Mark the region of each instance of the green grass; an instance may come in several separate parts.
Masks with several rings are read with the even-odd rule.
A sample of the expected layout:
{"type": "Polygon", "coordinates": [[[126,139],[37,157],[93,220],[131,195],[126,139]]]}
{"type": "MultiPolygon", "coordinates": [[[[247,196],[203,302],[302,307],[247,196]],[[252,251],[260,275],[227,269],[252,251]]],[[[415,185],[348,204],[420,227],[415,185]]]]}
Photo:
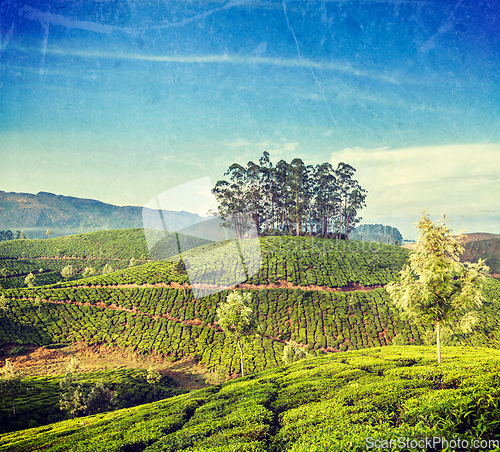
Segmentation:
{"type": "MultiPolygon", "coordinates": [[[[434,348],[393,346],[330,355],[301,361],[290,366],[272,369],[240,379],[150,404],[63,422],[0,436],[0,450],[19,451],[45,450],[50,451],[198,451],[290,451],[294,452],[339,451],[365,451],[369,442],[395,440],[402,437],[410,439],[430,437],[483,441],[500,440],[500,354],[499,350],[447,347],[443,348],[443,363],[437,365],[434,348]]],[[[382,450],[423,450],[418,448],[388,447],[382,450]]],[[[492,446],[480,450],[500,450],[492,446]]]]}

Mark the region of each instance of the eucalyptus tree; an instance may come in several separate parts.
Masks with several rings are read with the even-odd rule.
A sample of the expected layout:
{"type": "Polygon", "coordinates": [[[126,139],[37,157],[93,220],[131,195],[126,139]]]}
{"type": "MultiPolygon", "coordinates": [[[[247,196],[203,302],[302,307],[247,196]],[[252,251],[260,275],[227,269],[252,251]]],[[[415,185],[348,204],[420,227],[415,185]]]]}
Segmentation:
{"type": "Polygon", "coordinates": [[[60,405],[60,409],[65,411],[74,418],[82,411],[86,410],[85,399],[80,382],[80,375],[81,369],[79,360],[75,357],[72,357],[66,369],[64,377],[60,380],[61,396],[59,403],[60,405]]]}
{"type": "Polygon", "coordinates": [[[114,270],[110,263],[106,263],[102,270],[102,274],[105,275],[107,275],[113,272],[114,270]]]}
{"type": "Polygon", "coordinates": [[[2,293],[0,296],[0,310],[1,310],[4,317],[6,316],[6,313],[9,309],[9,299],[7,299],[2,293]]]}
{"type": "Polygon", "coordinates": [[[232,164],[224,175],[229,177],[229,181],[223,180],[218,181],[212,191],[218,203],[216,214],[223,220],[225,225],[233,226],[239,234],[245,227],[245,220],[251,217],[259,232],[278,230],[285,233],[299,235],[310,232],[317,232],[324,236],[331,232],[335,232],[338,238],[348,239],[350,233],[359,221],[358,211],[365,206],[366,192],[353,177],[355,170],[352,166],[340,162],[335,171],[331,164],[326,162],[315,167],[306,164],[299,158],[293,159],[291,163],[281,160],[274,167],[270,160],[268,152],[264,152],[258,164],[250,160],[245,167],[237,163],[232,164]]]}
{"type": "Polygon", "coordinates": [[[261,170],[260,166],[252,161],[247,163],[247,167],[245,171],[245,178],[244,182],[245,188],[245,212],[250,214],[258,230],[260,230],[264,222],[265,211],[263,199],[263,191],[261,181],[261,170]]]}
{"type": "Polygon", "coordinates": [[[315,167],[314,176],[315,192],[313,197],[314,215],[316,222],[316,229],[321,235],[326,236],[329,231],[329,227],[333,222],[334,217],[338,212],[338,207],[340,200],[338,190],[338,185],[335,171],[330,163],[326,162],[315,167]]]}
{"type": "Polygon", "coordinates": [[[73,267],[69,264],[63,268],[61,272],[61,274],[65,279],[67,282],[68,278],[73,277],[74,271],[73,267]]]}
{"type": "Polygon", "coordinates": [[[260,180],[262,191],[262,206],[264,213],[264,229],[267,231],[275,229],[276,225],[276,201],[279,195],[277,184],[275,178],[275,168],[270,160],[268,151],[264,151],[263,156],[259,159],[260,169],[260,180]]]}
{"type": "Polygon", "coordinates": [[[312,167],[306,166],[300,158],[295,158],[288,167],[289,170],[287,179],[291,194],[292,200],[290,207],[291,214],[290,219],[294,221],[296,234],[298,236],[302,233],[304,224],[308,216],[309,210],[310,200],[312,196],[311,173],[312,167]]]}
{"type": "Polygon", "coordinates": [[[8,399],[12,404],[12,409],[14,417],[16,416],[15,401],[16,397],[19,395],[21,387],[21,377],[14,364],[8,359],[6,359],[4,367],[0,371],[0,395],[2,399],[8,399]]]}
{"type": "Polygon", "coordinates": [[[148,384],[153,385],[154,393],[154,400],[156,400],[156,384],[157,384],[161,381],[162,375],[156,370],[155,370],[151,367],[149,367],[147,371],[146,380],[148,384]]]}
{"type": "Polygon", "coordinates": [[[339,189],[340,203],[339,234],[347,240],[351,231],[355,228],[355,225],[362,219],[357,217],[358,210],[365,206],[366,192],[353,177],[356,170],[351,166],[342,162],[337,165],[336,173],[339,189]]]}
{"type": "Polygon", "coordinates": [[[279,190],[279,195],[277,198],[278,222],[278,228],[282,231],[290,231],[290,209],[293,199],[292,191],[290,186],[289,169],[289,164],[284,160],[280,160],[276,166],[275,177],[277,190],[279,190]]]}
{"type": "Polygon", "coordinates": [[[215,196],[218,204],[218,214],[224,222],[224,226],[229,226],[234,228],[238,236],[244,235],[244,228],[245,224],[244,219],[245,214],[248,210],[246,205],[247,197],[245,189],[246,179],[246,170],[243,166],[236,164],[232,164],[224,176],[229,176],[230,182],[223,180],[217,182],[212,192],[215,196]]]}
{"type": "Polygon", "coordinates": [[[90,267],[89,266],[85,267],[83,272],[82,275],[84,278],[92,276],[96,274],[96,270],[94,267],[90,267]]]}
{"type": "Polygon", "coordinates": [[[283,351],[283,355],[282,359],[285,364],[288,365],[294,362],[307,358],[308,354],[306,349],[295,342],[296,341],[290,340],[285,346],[283,351]]]}

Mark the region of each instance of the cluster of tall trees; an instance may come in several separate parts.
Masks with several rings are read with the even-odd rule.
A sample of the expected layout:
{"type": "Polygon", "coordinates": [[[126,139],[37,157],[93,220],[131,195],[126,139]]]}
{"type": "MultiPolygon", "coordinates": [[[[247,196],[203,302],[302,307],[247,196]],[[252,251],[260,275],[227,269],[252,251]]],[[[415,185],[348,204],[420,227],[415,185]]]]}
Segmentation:
{"type": "Polygon", "coordinates": [[[268,152],[264,152],[258,164],[250,160],[245,167],[237,163],[232,164],[224,175],[230,179],[218,181],[212,191],[218,202],[217,215],[237,230],[243,228],[244,218],[251,218],[257,229],[258,233],[299,235],[310,234],[348,239],[350,233],[361,219],[358,215],[358,211],[365,206],[366,192],[353,177],[356,170],[346,163],[339,163],[336,168],[327,162],[314,166],[306,164],[299,158],[292,159],[291,164],[282,159],[274,166],[270,160],[268,152]]]}

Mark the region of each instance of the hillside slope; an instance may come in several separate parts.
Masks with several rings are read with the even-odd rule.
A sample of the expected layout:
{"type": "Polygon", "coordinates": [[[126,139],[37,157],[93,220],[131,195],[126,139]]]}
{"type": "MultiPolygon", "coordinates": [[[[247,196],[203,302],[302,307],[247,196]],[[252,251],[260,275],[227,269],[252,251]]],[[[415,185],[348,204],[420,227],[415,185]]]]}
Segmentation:
{"type": "Polygon", "coordinates": [[[498,236],[491,238],[479,238],[476,240],[471,240],[465,244],[465,250],[461,260],[475,262],[480,258],[486,260],[486,264],[488,265],[493,276],[500,278],[500,237],[498,236]]]}
{"type": "MultiPolygon", "coordinates": [[[[317,354],[392,344],[422,344],[432,339],[432,328],[402,321],[382,285],[396,277],[407,256],[407,251],[395,246],[381,246],[372,251],[359,245],[349,251],[350,242],[337,242],[324,239],[269,237],[262,240],[262,267],[257,274],[235,289],[252,293],[252,309],[258,314],[263,336],[251,339],[245,346],[245,368],[254,371],[280,365],[284,344],[292,339],[317,354]]],[[[3,343],[34,344],[64,343],[82,341],[93,344],[103,343],[132,348],[143,353],[153,351],[174,357],[191,356],[210,369],[233,372],[239,369],[235,343],[215,324],[217,306],[226,298],[229,288],[202,298],[194,298],[184,270],[175,262],[154,262],[104,275],[85,279],[57,286],[3,291],[9,300],[9,308],[0,319],[0,339],[3,343]],[[38,296],[43,304],[38,308],[32,301],[38,296]]],[[[480,329],[467,336],[448,331],[447,343],[499,346],[500,282],[489,280],[485,288],[488,300],[484,307],[484,319],[480,329]]],[[[215,245],[208,244],[190,251],[209,250],[215,245]]]]}
{"type": "MultiPolygon", "coordinates": [[[[246,243],[241,240],[240,247],[248,265],[255,269],[255,273],[246,280],[246,284],[263,285],[269,288],[273,285],[279,285],[284,288],[298,286],[306,289],[312,286],[319,288],[340,288],[353,289],[359,286],[378,286],[386,284],[397,277],[409,254],[407,250],[395,246],[364,242],[301,237],[262,237],[260,241],[260,253],[254,253],[252,249],[246,254],[246,243]],[[250,261],[254,257],[258,265],[254,266],[250,261]]],[[[224,243],[211,243],[192,248],[182,255],[191,265],[190,274],[196,278],[198,272],[208,275],[205,280],[221,285],[225,275],[224,268],[233,268],[241,259],[239,252],[234,254],[225,252],[224,243]]],[[[148,283],[148,274],[155,275],[157,271],[149,271],[149,268],[162,268],[165,283],[182,280],[183,276],[171,271],[171,264],[157,262],[119,272],[107,277],[94,277],[85,281],[89,284],[119,285],[136,279],[142,283],[148,283]]],[[[65,286],[80,285],[80,283],[72,283],[65,286]]],[[[189,277],[184,270],[184,278],[189,277]]]]}
{"type": "MultiPolygon", "coordinates": [[[[500,394],[500,351],[483,349],[443,348],[443,363],[435,364],[435,350],[424,347],[386,347],[354,352],[340,353],[321,358],[307,359],[286,367],[277,368],[166,400],[133,408],[68,421],[0,436],[0,450],[21,452],[37,450],[54,451],[121,451],[246,452],[277,452],[364,451],[377,445],[380,450],[421,450],[426,448],[408,443],[416,439],[434,438],[467,441],[469,446],[459,450],[500,450],[494,443],[500,433],[498,398],[500,394]],[[396,443],[400,437],[404,444],[396,443]]],[[[442,450],[443,444],[436,443],[433,450],[442,450]]]]}
{"type": "MultiPolygon", "coordinates": [[[[151,260],[143,228],[101,231],[43,240],[25,239],[13,240],[0,243],[0,288],[26,287],[24,280],[27,274],[31,272],[35,275],[35,286],[57,283],[62,281],[61,271],[66,265],[71,265],[76,273],[71,279],[79,279],[85,267],[94,267],[99,274],[107,263],[114,270],[127,268],[131,265],[137,265],[151,260]]],[[[179,250],[171,245],[176,241],[171,239],[158,242],[153,251],[165,257],[176,255],[179,250]]],[[[178,234],[184,250],[211,242],[200,238],[178,234]]],[[[153,232],[161,236],[173,237],[173,233],[158,232],[153,232]]]]}

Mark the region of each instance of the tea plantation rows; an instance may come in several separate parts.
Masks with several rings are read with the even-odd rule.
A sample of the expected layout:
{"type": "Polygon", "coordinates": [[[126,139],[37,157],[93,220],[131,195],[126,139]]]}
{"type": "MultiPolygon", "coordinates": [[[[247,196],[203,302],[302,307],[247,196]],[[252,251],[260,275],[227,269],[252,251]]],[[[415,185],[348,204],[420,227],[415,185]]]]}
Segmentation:
{"type": "MultiPolygon", "coordinates": [[[[403,451],[421,451],[427,448],[410,445],[412,439],[443,438],[449,441],[465,441],[476,450],[500,451],[495,445],[500,433],[500,352],[496,350],[444,347],[442,364],[435,363],[435,349],[426,347],[382,347],[309,359],[284,367],[276,368],[218,385],[142,406],[77,419],[0,436],[0,450],[20,452],[36,450],[55,451],[111,451],[258,452],[322,452],[326,450],[345,452],[366,451],[378,443],[380,450],[403,451]],[[408,445],[398,446],[398,438],[408,439],[408,445]]],[[[434,450],[445,450],[439,444],[434,450]]],[[[460,450],[454,447],[446,450],[460,450]]]]}
{"type": "MultiPolygon", "coordinates": [[[[68,265],[72,266],[75,275],[68,280],[76,280],[81,279],[81,274],[86,267],[94,267],[97,273],[102,272],[104,267],[109,264],[113,270],[128,268],[131,260],[107,259],[62,258],[53,259],[49,258],[21,258],[19,259],[0,259],[0,267],[6,268],[7,272],[4,277],[0,277],[0,285],[4,288],[17,288],[26,287],[25,278],[27,274],[32,273],[35,277],[34,285],[39,286],[55,284],[66,280],[61,274],[62,269],[68,265]]],[[[141,264],[141,261],[136,262],[141,264]]]]}
{"type": "Polygon", "coordinates": [[[144,233],[141,228],[92,232],[44,240],[19,239],[0,243],[0,258],[13,258],[24,257],[28,258],[45,257],[55,257],[70,256],[84,258],[112,258],[128,260],[132,257],[136,259],[144,258],[149,255],[144,233]]]}
{"type": "Polygon", "coordinates": [[[302,286],[315,285],[331,287],[341,287],[346,286],[350,283],[357,283],[367,286],[386,284],[397,277],[408,256],[407,250],[398,247],[366,242],[320,239],[316,238],[290,237],[267,237],[261,239],[262,265],[258,273],[249,280],[250,283],[259,284],[275,283],[280,280],[285,280],[293,284],[302,286]]]}
{"type": "MultiPolygon", "coordinates": [[[[211,367],[221,366],[226,370],[238,369],[238,359],[235,346],[229,338],[217,329],[173,321],[163,318],[153,319],[148,316],[92,306],[68,304],[54,304],[44,303],[39,311],[28,302],[20,302],[12,301],[8,313],[0,319],[0,335],[3,343],[44,345],[54,343],[65,343],[84,341],[88,344],[114,344],[123,348],[130,347],[139,352],[146,353],[154,350],[159,353],[175,357],[192,356],[211,367]]],[[[261,369],[278,364],[284,346],[280,343],[274,344],[272,340],[265,338],[261,341],[255,341],[249,346],[251,353],[246,361],[248,369],[261,369]]]]}
{"type": "MultiPolygon", "coordinates": [[[[345,287],[355,283],[366,286],[383,285],[395,279],[406,261],[409,251],[395,246],[361,242],[299,237],[264,237],[260,239],[260,251],[255,249],[255,241],[241,241],[241,247],[247,268],[254,268],[256,273],[245,282],[252,284],[261,285],[275,284],[284,281],[296,286],[305,286],[314,285],[334,288],[345,287]]],[[[224,286],[224,280],[238,272],[237,266],[242,264],[240,254],[231,248],[220,243],[214,243],[193,248],[182,254],[189,267],[189,274],[194,280],[224,286]]],[[[113,274],[96,276],[81,281],[65,284],[67,286],[83,284],[98,285],[139,284],[177,281],[175,282],[189,281],[187,272],[176,270],[175,263],[160,261],[127,269],[113,274]]]]}
{"type": "MultiPolygon", "coordinates": [[[[26,287],[25,278],[27,274],[31,272],[35,275],[35,285],[39,286],[58,283],[64,280],[60,273],[62,269],[68,265],[73,267],[75,274],[70,280],[81,279],[84,267],[92,267],[96,269],[97,273],[101,273],[106,264],[110,265],[113,270],[125,269],[131,265],[139,265],[151,260],[143,229],[137,229],[113,230],[81,234],[47,240],[29,240],[25,239],[15,240],[0,243],[0,268],[3,272],[0,276],[0,287],[6,288],[26,287]]],[[[149,236],[153,235],[167,236],[157,242],[153,249],[154,253],[165,257],[178,254],[177,241],[174,234],[161,232],[149,232],[149,236]]],[[[176,234],[184,250],[209,243],[207,240],[180,234],[176,234]]]]}
{"type": "MultiPolygon", "coordinates": [[[[28,428],[64,420],[67,414],[59,409],[59,402],[61,395],[60,381],[63,376],[30,376],[22,379],[20,393],[16,400],[16,417],[12,413],[12,406],[8,404],[0,409],[0,433],[28,428]]],[[[156,399],[154,392],[154,387],[146,382],[147,369],[119,369],[79,374],[79,383],[82,387],[82,394],[87,394],[96,382],[101,381],[106,388],[114,392],[116,399],[115,409],[127,408],[184,393],[184,389],[176,388],[175,382],[165,375],[156,386],[156,399]]]]}
{"type": "MultiPolygon", "coordinates": [[[[216,325],[216,307],[226,298],[228,290],[195,300],[190,289],[156,288],[119,288],[113,287],[91,288],[65,288],[12,289],[4,292],[10,300],[9,309],[0,320],[0,335],[2,343],[35,344],[64,343],[78,341],[115,344],[121,347],[131,347],[144,353],[151,351],[177,356],[191,355],[210,368],[220,367],[228,372],[238,369],[234,343],[216,325]],[[33,298],[38,295],[45,301],[39,309],[33,305],[33,298]]],[[[246,366],[250,371],[260,370],[280,363],[283,343],[291,339],[314,351],[343,351],[390,344],[423,344],[426,336],[424,327],[400,319],[385,290],[338,292],[277,289],[252,290],[252,309],[257,313],[264,337],[253,339],[246,345],[246,366]]],[[[500,283],[491,278],[485,288],[489,301],[484,305],[489,317],[474,334],[466,336],[457,334],[449,339],[450,343],[474,344],[496,346],[500,338],[498,326],[500,290],[500,283]]]]}
{"type": "MultiPolygon", "coordinates": [[[[259,273],[250,279],[249,283],[264,284],[264,288],[252,289],[252,309],[257,313],[264,337],[250,341],[246,346],[245,366],[251,372],[280,364],[284,342],[293,340],[316,352],[352,350],[395,343],[420,345],[427,341],[432,331],[400,319],[385,290],[381,288],[369,291],[335,292],[324,290],[305,290],[309,284],[335,286],[356,283],[365,285],[380,284],[394,277],[405,261],[408,252],[393,246],[300,237],[268,237],[260,239],[262,265],[259,273]],[[283,278],[304,289],[281,289],[265,288],[265,284],[283,278]]],[[[226,371],[235,371],[238,365],[233,342],[215,325],[217,307],[227,296],[228,290],[195,300],[189,288],[153,287],[115,287],[121,284],[185,282],[188,275],[179,262],[158,261],[102,275],[52,286],[3,290],[10,303],[0,322],[0,343],[38,344],[63,343],[83,340],[90,343],[109,343],[146,352],[152,351],[175,356],[192,355],[211,369],[219,367],[226,371]],[[35,308],[33,301],[38,296],[43,302],[41,308],[35,308]],[[102,285],[107,287],[90,287],[90,285],[102,285]]],[[[466,337],[457,333],[447,339],[448,343],[497,345],[500,335],[498,327],[500,284],[492,279],[486,289],[489,301],[485,306],[485,317],[480,329],[466,337]]],[[[189,262],[190,256],[221,256],[207,251],[224,248],[222,244],[207,244],[184,253],[189,262]]],[[[232,268],[232,263],[222,262],[226,269],[232,268]]],[[[248,243],[242,243],[243,252],[248,243]]]]}
{"type": "Polygon", "coordinates": [[[168,261],[157,261],[116,271],[109,274],[94,276],[75,281],[59,284],[58,287],[89,286],[114,286],[126,284],[134,284],[138,285],[149,284],[156,284],[176,282],[178,283],[189,282],[186,273],[182,271],[180,272],[176,270],[176,262],[168,261]]]}

